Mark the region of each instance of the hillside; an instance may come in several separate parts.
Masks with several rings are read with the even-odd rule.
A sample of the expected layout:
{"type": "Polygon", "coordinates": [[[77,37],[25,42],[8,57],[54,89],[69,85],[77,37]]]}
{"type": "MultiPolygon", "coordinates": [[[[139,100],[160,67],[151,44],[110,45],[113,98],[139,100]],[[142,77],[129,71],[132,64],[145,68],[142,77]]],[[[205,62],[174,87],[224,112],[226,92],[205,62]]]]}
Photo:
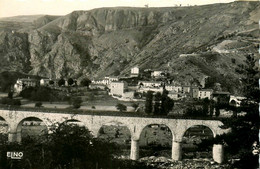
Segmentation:
{"type": "Polygon", "coordinates": [[[42,16],[30,22],[22,22],[12,21],[13,24],[21,24],[18,26],[10,25],[10,21],[1,21],[0,32],[0,71],[15,71],[54,78],[67,77],[81,78],[86,77],[94,78],[109,75],[128,75],[131,67],[136,65],[142,69],[159,69],[168,71],[173,77],[172,78],[184,83],[198,82],[203,83],[203,79],[208,76],[213,77],[223,85],[224,89],[234,92],[239,91],[239,75],[235,70],[248,53],[254,53],[259,58],[258,49],[260,40],[258,22],[260,14],[260,2],[234,2],[227,4],[217,4],[201,6],[162,8],[103,8],[86,11],[76,11],[64,16],[42,16]]]}

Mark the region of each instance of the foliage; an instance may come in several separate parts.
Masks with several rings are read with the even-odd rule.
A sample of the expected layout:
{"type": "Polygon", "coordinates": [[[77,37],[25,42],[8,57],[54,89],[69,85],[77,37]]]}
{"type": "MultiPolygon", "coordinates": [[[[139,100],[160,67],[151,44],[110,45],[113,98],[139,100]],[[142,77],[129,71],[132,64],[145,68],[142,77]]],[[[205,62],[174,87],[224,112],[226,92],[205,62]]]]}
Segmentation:
{"type": "Polygon", "coordinates": [[[61,101],[68,100],[69,97],[62,91],[55,90],[48,87],[42,86],[38,86],[40,87],[28,87],[23,90],[20,94],[21,97],[31,100],[36,101],[61,101]]]}
{"type": "Polygon", "coordinates": [[[81,80],[80,83],[81,86],[86,86],[87,88],[90,84],[91,82],[92,81],[87,78],[85,78],[81,80]]]}
{"type": "Polygon", "coordinates": [[[154,97],[154,100],[153,111],[155,115],[160,115],[161,113],[161,101],[162,97],[160,92],[157,92],[154,97]]]}
{"type": "Polygon", "coordinates": [[[68,85],[70,86],[74,84],[74,80],[71,78],[69,78],[68,81],[68,85]]]}
{"type": "Polygon", "coordinates": [[[21,101],[18,99],[3,98],[1,100],[1,104],[8,105],[20,106],[21,105],[21,101]]]}
{"type": "Polygon", "coordinates": [[[9,143],[1,142],[0,147],[0,169],[22,168],[53,169],[67,168],[68,169],[84,168],[88,169],[103,168],[111,168],[111,164],[113,159],[113,154],[115,154],[117,150],[116,146],[113,144],[105,142],[99,139],[94,138],[91,134],[85,127],[69,124],[62,124],[57,127],[53,127],[51,134],[47,134],[38,138],[32,138],[28,137],[22,140],[22,144],[14,143],[9,143]],[[23,159],[19,161],[12,161],[6,158],[6,152],[11,150],[19,151],[23,151],[24,155],[23,159]]]}
{"type": "Polygon", "coordinates": [[[0,89],[2,92],[6,92],[10,91],[11,88],[15,83],[18,78],[25,77],[23,74],[16,72],[12,72],[4,71],[0,73],[0,89]]]}
{"type": "Polygon", "coordinates": [[[139,106],[139,103],[133,103],[131,106],[133,107],[135,111],[136,111],[139,106]]]}
{"type": "Polygon", "coordinates": [[[168,91],[166,90],[164,90],[162,94],[161,103],[161,113],[162,115],[166,115],[173,109],[174,105],[174,101],[170,98],[168,96],[168,91]]]}
{"type": "Polygon", "coordinates": [[[65,85],[65,81],[62,77],[58,82],[58,86],[62,86],[65,85]]]}
{"type": "Polygon", "coordinates": [[[246,64],[240,72],[245,76],[242,79],[243,89],[246,99],[242,106],[239,110],[235,110],[236,112],[241,111],[246,112],[245,116],[234,116],[231,118],[223,121],[224,125],[223,127],[227,128],[231,128],[232,132],[217,137],[215,142],[225,142],[227,146],[227,151],[231,156],[235,156],[241,160],[234,164],[234,167],[239,168],[257,168],[258,164],[258,156],[252,156],[252,145],[256,140],[258,143],[259,123],[259,119],[258,108],[259,96],[258,79],[259,74],[257,70],[258,68],[255,66],[256,60],[253,55],[248,55],[245,62],[246,64]],[[250,161],[250,167],[248,162],[248,161],[250,161]]]}
{"type": "Polygon", "coordinates": [[[8,98],[12,99],[13,97],[13,92],[9,91],[8,94],[8,98]]]}
{"type": "Polygon", "coordinates": [[[188,107],[185,111],[185,112],[184,116],[187,117],[205,117],[205,115],[202,108],[198,108],[194,106],[190,106],[192,107],[188,107]]]}
{"type": "Polygon", "coordinates": [[[51,93],[52,93],[50,88],[46,87],[45,87],[39,86],[41,87],[29,87],[24,89],[20,94],[20,96],[22,96],[24,98],[30,99],[36,101],[49,101],[51,97],[51,93]]]}
{"type": "Polygon", "coordinates": [[[42,107],[42,102],[36,102],[35,105],[35,107],[42,107]]]}
{"type": "Polygon", "coordinates": [[[50,85],[54,85],[54,81],[52,80],[50,80],[49,83],[50,85]]]}
{"type": "Polygon", "coordinates": [[[73,108],[77,109],[81,107],[81,103],[83,102],[81,98],[82,97],[72,97],[69,102],[71,105],[72,103],[73,108]]]}
{"type": "Polygon", "coordinates": [[[146,95],[145,109],[145,113],[150,114],[152,113],[153,107],[152,108],[153,104],[153,92],[152,91],[148,91],[146,95]]]}
{"type": "Polygon", "coordinates": [[[118,111],[122,112],[127,110],[127,106],[123,105],[125,104],[118,103],[116,106],[117,110],[120,110],[118,111]]]}

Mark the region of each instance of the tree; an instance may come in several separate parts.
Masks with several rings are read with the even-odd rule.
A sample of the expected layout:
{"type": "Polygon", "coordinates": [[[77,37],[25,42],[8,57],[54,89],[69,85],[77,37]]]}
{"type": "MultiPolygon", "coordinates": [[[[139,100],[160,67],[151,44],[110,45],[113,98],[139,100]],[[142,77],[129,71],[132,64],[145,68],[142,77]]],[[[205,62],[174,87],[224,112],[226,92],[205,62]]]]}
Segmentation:
{"type": "Polygon", "coordinates": [[[87,78],[85,78],[80,81],[80,85],[83,86],[89,87],[89,86],[91,82],[92,81],[87,78]]]}
{"type": "Polygon", "coordinates": [[[133,103],[131,106],[133,107],[135,111],[136,111],[139,106],[139,103],[133,103]]]}
{"type": "Polygon", "coordinates": [[[252,150],[252,145],[256,140],[258,143],[259,123],[258,105],[259,99],[259,92],[258,84],[259,74],[258,69],[255,65],[257,61],[255,60],[253,55],[247,55],[246,58],[245,64],[242,69],[240,67],[241,76],[244,76],[241,80],[243,88],[244,96],[246,96],[244,103],[240,109],[240,111],[246,112],[245,116],[235,116],[229,119],[223,121],[225,128],[231,128],[231,132],[220,136],[216,137],[216,142],[224,142],[228,145],[226,149],[230,156],[236,156],[236,158],[240,158],[240,160],[234,164],[234,168],[257,168],[258,164],[258,155],[253,155],[252,150]]]}
{"type": "Polygon", "coordinates": [[[13,99],[13,93],[14,92],[10,91],[8,93],[8,98],[13,99]]]}
{"type": "Polygon", "coordinates": [[[49,85],[54,85],[54,81],[52,80],[50,80],[49,83],[49,85]]]}
{"type": "Polygon", "coordinates": [[[162,97],[161,99],[162,96],[160,92],[157,92],[154,97],[154,107],[153,105],[154,109],[153,107],[153,113],[156,115],[160,115],[161,111],[161,101],[162,97]]]}
{"type": "Polygon", "coordinates": [[[42,106],[42,102],[36,102],[35,105],[35,107],[41,107],[42,106]]]}
{"type": "Polygon", "coordinates": [[[68,85],[70,86],[74,84],[74,80],[71,78],[69,78],[68,81],[68,85]]]}
{"type": "Polygon", "coordinates": [[[69,102],[71,105],[72,103],[73,108],[77,109],[81,107],[81,103],[83,102],[81,98],[82,97],[72,97],[69,102]]]}
{"type": "Polygon", "coordinates": [[[62,77],[58,82],[58,86],[62,86],[65,85],[65,81],[62,77]]]}
{"type": "Polygon", "coordinates": [[[203,109],[202,107],[202,112],[204,116],[207,116],[208,112],[209,114],[209,110],[210,100],[207,98],[205,98],[205,100],[204,98],[202,102],[203,106],[202,104],[203,109]]]}
{"type": "Polygon", "coordinates": [[[153,92],[152,91],[148,91],[146,94],[145,110],[145,113],[150,114],[152,113],[153,107],[153,92]]]}
{"type": "Polygon", "coordinates": [[[174,105],[174,101],[170,98],[168,96],[168,91],[164,89],[162,94],[161,101],[161,113],[162,115],[166,115],[173,109],[174,105]]]}
{"type": "Polygon", "coordinates": [[[120,110],[118,111],[122,112],[127,110],[127,106],[123,105],[125,104],[118,103],[116,106],[117,110],[120,110]]]}

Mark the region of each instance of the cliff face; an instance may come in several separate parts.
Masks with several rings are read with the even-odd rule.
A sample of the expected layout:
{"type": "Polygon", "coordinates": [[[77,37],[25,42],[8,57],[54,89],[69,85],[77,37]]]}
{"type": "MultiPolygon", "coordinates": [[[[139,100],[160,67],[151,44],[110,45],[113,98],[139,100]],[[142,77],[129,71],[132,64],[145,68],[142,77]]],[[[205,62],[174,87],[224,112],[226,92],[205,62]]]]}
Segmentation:
{"type": "Polygon", "coordinates": [[[12,32],[10,25],[17,24],[17,21],[8,22],[9,26],[0,27],[0,47],[1,71],[8,70],[16,71],[49,77],[58,78],[62,76],[67,77],[98,77],[109,75],[127,74],[132,66],[138,66],[142,69],[146,68],[167,70],[174,78],[184,82],[201,81],[205,76],[226,77],[232,77],[232,82],[236,82],[239,76],[235,71],[237,65],[242,63],[246,53],[257,53],[259,40],[258,19],[260,8],[259,2],[235,2],[227,4],[217,4],[204,6],[161,8],[104,8],[87,11],[76,11],[64,16],[43,16],[29,24],[19,23],[19,29],[12,32]],[[195,55],[185,55],[179,56],[183,54],[191,54],[195,55]]]}

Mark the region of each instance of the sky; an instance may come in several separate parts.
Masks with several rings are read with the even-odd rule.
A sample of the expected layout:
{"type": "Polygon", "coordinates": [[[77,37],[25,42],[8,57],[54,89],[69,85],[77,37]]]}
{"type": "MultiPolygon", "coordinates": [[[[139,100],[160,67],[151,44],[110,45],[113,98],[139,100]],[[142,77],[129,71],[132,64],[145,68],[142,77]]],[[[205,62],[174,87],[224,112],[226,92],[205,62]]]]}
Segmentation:
{"type": "Polygon", "coordinates": [[[65,15],[70,13],[76,10],[89,10],[94,8],[107,7],[125,6],[138,7],[144,7],[147,3],[149,7],[162,7],[173,6],[182,4],[182,6],[193,5],[200,5],[216,3],[227,3],[235,0],[0,0],[0,17],[6,17],[22,15],[34,15],[38,14],[59,15],[65,15]]]}

